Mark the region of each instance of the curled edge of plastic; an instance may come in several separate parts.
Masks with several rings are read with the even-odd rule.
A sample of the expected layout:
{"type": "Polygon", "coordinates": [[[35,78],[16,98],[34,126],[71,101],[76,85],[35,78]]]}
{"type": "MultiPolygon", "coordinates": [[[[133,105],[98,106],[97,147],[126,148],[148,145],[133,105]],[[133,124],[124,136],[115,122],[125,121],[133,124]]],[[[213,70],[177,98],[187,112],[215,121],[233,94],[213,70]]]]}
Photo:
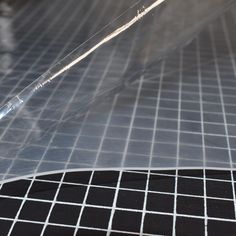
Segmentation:
{"type": "MultiPolygon", "coordinates": [[[[92,41],[93,46],[87,49],[86,43],[76,49],[62,60],[52,67],[45,73],[41,76],[33,83],[26,87],[23,91],[13,98],[5,105],[0,109],[0,120],[9,114],[8,113],[13,111],[19,108],[26,102],[39,90],[48,84],[58,76],[68,70],[89,55],[99,47],[111,40],[120,34],[124,32],[137,22],[143,17],[154,9],[168,0],[159,0],[157,1],[153,1],[153,4],[142,10],[136,15],[127,23],[119,27],[114,31],[107,35],[99,42],[95,41],[96,44],[92,41]],[[84,53],[84,48],[86,50],[84,53]]],[[[204,24],[205,24],[211,19],[220,14],[217,12],[211,16],[208,20],[203,22],[202,25],[200,23],[197,28],[193,30],[194,33],[198,32],[204,24]]],[[[191,31],[191,37],[185,37],[188,41],[182,41],[176,44],[176,48],[187,43],[193,37],[191,31]]],[[[61,170],[56,171],[52,171],[44,172],[44,174],[55,173],[61,172],[61,170]]],[[[167,51],[165,51],[163,55],[158,55],[158,59],[166,55],[167,51]]],[[[1,182],[6,182],[14,180],[14,178],[10,179],[4,180],[1,182]]],[[[109,168],[102,168],[102,170],[109,170],[114,168],[109,168]]],[[[73,171],[79,169],[69,169],[68,171],[73,171]]],[[[90,169],[82,168],[79,170],[88,170],[90,169]]],[[[28,176],[32,176],[37,173],[27,175],[28,176]]],[[[88,45],[91,45],[91,42],[89,41],[88,45]]],[[[119,26],[119,18],[117,23],[119,26]]],[[[138,168],[134,166],[135,169],[140,169],[138,168]]],[[[122,170],[126,167],[121,167],[122,170]]],[[[177,170],[177,167],[172,168],[177,170]]],[[[38,172],[37,175],[42,175],[38,172]]],[[[225,9],[229,7],[228,4],[225,9]]],[[[104,34],[102,30],[101,35],[104,34]]],[[[172,47],[170,51],[174,50],[172,47]]],[[[233,1],[229,2],[233,4],[233,1]]],[[[161,167],[156,169],[162,169],[161,167]]],[[[181,169],[185,169],[182,166],[181,169]]],[[[119,168],[115,168],[115,169],[119,170],[119,168]]],[[[96,167],[96,169],[100,169],[96,167]]],[[[120,21],[123,22],[123,20],[120,21]]]]}

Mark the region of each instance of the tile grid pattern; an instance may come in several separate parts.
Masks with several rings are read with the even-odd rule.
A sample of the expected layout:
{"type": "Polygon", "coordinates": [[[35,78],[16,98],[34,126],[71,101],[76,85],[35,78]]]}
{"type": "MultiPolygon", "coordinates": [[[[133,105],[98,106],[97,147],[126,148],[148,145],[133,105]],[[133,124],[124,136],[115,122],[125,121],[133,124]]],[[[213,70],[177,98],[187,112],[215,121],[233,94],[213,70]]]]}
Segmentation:
{"type": "Polygon", "coordinates": [[[230,170],[223,172],[206,170],[204,177],[202,170],[190,171],[178,170],[177,192],[175,191],[176,171],[150,171],[152,172],[131,170],[119,172],[76,172],[45,176],[4,184],[0,191],[0,221],[1,229],[7,229],[7,225],[12,226],[10,231],[4,235],[17,235],[23,230],[36,233],[33,235],[54,235],[57,231],[66,232],[70,235],[84,235],[83,232],[105,235],[122,234],[139,235],[141,227],[144,235],[189,235],[222,235],[223,232],[232,234],[236,233],[236,223],[231,176],[230,170]],[[207,202],[207,215],[205,215],[204,204],[205,197],[207,202]],[[204,196],[204,178],[206,182],[206,196],[204,196]],[[175,231],[173,227],[172,221],[175,221],[175,231]],[[144,202],[147,207],[144,211],[143,207],[144,202]],[[205,231],[205,219],[207,219],[207,225],[205,231]],[[113,202],[116,197],[115,209],[113,202]],[[89,191],[86,195],[87,188],[89,191]],[[40,207],[40,211],[36,210],[40,207]]]}
{"type": "MultiPolygon", "coordinates": [[[[234,36],[228,31],[230,14],[218,21],[217,25],[224,33],[219,37],[216,30],[207,30],[181,53],[166,60],[161,66],[160,71],[161,77],[155,81],[142,79],[136,84],[125,91],[108,104],[110,117],[95,110],[87,114],[81,129],[76,133],[61,129],[49,137],[51,146],[35,143],[35,149],[45,152],[40,165],[51,165],[78,167],[77,163],[83,162],[85,167],[95,163],[103,165],[103,161],[116,157],[118,167],[129,166],[134,157],[142,159],[141,163],[142,167],[159,167],[162,159],[173,161],[177,156],[180,166],[188,166],[198,155],[204,158],[195,167],[205,164],[211,166],[211,158],[217,156],[219,167],[235,168],[236,156],[235,139],[236,135],[235,94],[235,49],[233,45],[234,36]],[[174,78],[165,73],[165,69],[179,61],[182,57],[183,67],[191,60],[198,63],[198,68],[181,72],[182,78],[174,78]],[[68,143],[57,152],[54,150],[60,145],[65,136],[68,143]],[[228,52],[218,52],[218,48],[226,46],[228,52]],[[62,158],[69,152],[70,159],[66,161],[62,158]],[[214,63],[204,64],[205,57],[214,63]],[[209,45],[205,44],[208,39],[209,45]]],[[[231,171],[221,173],[203,169],[203,171],[174,171],[162,172],[134,170],[117,172],[65,173],[48,177],[37,177],[21,180],[18,189],[15,183],[4,184],[0,189],[0,224],[6,236],[14,236],[26,229],[38,235],[51,235],[57,231],[64,232],[68,235],[81,235],[90,229],[89,235],[114,235],[118,233],[138,235],[142,233],[146,235],[176,235],[193,235],[192,228],[196,235],[212,235],[236,232],[235,203],[235,173],[231,171]],[[137,178],[138,185],[132,185],[137,178]],[[41,211],[36,215],[39,206],[41,211]],[[104,180],[99,183],[102,175],[104,180]],[[133,222],[128,221],[132,218],[133,222]]],[[[44,64],[51,63],[66,50],[60,43],[51,51],[36,59],[34,54],[48,39],[41,36],[42,41],[36,40],[33,36],[44,19],[40,18],[26,35],[20,38],[21,42],[17,53],[23,53],[13,68],[15,73],[22,73],[24,81],[13,77],[1,86],[1,97],[14,94],[32,79],[32,74],[37,74],[34,68],[43,68],[44,64]],[[32,66],[32,61],[27,62],[28,56],[35,59],[32,66]],[[25,46],[34,39],[34,46],[25,46]],[[30,67],[25,66],[30,62],[30,67]],[[51,52],[52,56],[48,59],[51,52]]],[[[26,26],[38,14],[46,1],[42,1],[42,5],[31,13],[16,28],[16,33],[23,34],[21,27],[26,26]]],[[[76,86],[73,82],[73,71],[66,82],[61,80],[56,89],[60,91],[61,85],[76,86]]],[[[7,132],[14,128],[21,133],[22,127],[9,127],[2,137],[7,143],[8,137],[7,132]]],[[[55,117],[45,118],[42,110],[39,122],[53,122],[55,117]]],[[[96,75],[91,69],[83,72],[92,77],[96,75]]],[[[10,166],[8,175],[15,176],[14,170],[10,166]]],[[[24,152],[24,164],[31,161],[24,152]]],[[[44,104],[44,97],[37,96],[38,102],[44,104]]],[[[27,12],[31,5],[27,5],[21,12],[27,12]]],[[[55,5],[44,14],[49,16],[55,5]]],[[[92,85],[83,80],[81,86],[92,85]]],[[[65,12],[67,7],[59,10],[65,12]]],[[[4,131],[5,124],[0,128],[4,131]]],[[[21,120],[28,120],[27,116],[21,120]]]]}

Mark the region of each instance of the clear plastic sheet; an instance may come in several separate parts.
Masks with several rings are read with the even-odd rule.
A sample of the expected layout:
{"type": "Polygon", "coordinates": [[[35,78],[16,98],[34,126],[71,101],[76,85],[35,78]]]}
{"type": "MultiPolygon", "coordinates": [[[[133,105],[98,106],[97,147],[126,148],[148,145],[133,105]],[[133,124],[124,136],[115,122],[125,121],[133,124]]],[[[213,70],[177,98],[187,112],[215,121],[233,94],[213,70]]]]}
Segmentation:
{"type": "MultiPolygon", "coordinates": [[[[2,100],[0,127],[1,127],[0,146],[0,181],[6,181],[28,175],[66,170],[99,168],[103,169],[144,168],[234,168],[228,131],[228,127],[225,128],[224,141],[221,135],[212,141],[216,149],[209,150],[214,132],[208,135],[205,127],[203,110],[205,106],[201,80],[203,76],[199,70],[202,63],[206,69],[211,68],[214,72],[214,78],[219,90],[219,99],[221,103],[218,114],[222,113],[222,123],[226,125],[225,109],[219,69],[216,65],[218,39],[213,38],[214,32],[205,36],[212,43],[206,47],[200,39],[189,45],[195,35],[210,22],[215,19],[233,4],[235,0],[169,0],[109,1],[105,0],[75,1],[70,0],[64,7],[61,1],[49,3],[56,6],[50,10],[47,2],[37,3],[34,7],[49,9],[51,22],[46,18],[43,27],[49,39],[54,37],[54,43],[62,37],[62,42],[59,46],[47,42],[47,37],[37,34],[33,36],[33,46],[27,50],[33,53],[35,45],[39,44],[38,50],[43,51],[49,62],[41,68],[37,68],[40,57],[33,62],[27,70],[27,76],[23,72],[23,78],[9,79],[9,74],[18,73],[15,64],[5,66],[2,74],[1,87],[10,86],[10,92],[2,100]],[[184,93],[186,78],[196,85],[192,92],[184,93]],[[61,52],[50,62],[49,50],[61,52]],[[75,45],[80,45],[60,61],[70,47],[75,45]],[[47,67],[51,68],[37,78],[38,73],[47,67]],[[186,103],[182,102],[183,96],[189,96],[186,103]],[[77,9],[72,15],[71,9],[77,9]],[[166,100],[161,100],[162,96],[166,96],[166,100]],[[194,48],[194,53],[187,47],[194,48]],[[184,123],[186,130],[181,130],[184,123]],[[196,98],[198,97],[198,103],[194,104],[196,98]],[[195,104],[198,109],[193,112],[195,104]],[[198,89],[198,95],[193,93],[198,89]],[[66,32],[73,26],[73,30],[66,32]],[[193,107],[189,113],[188,108],[193,107]]],[[[5,26],[10,27],[12,14],[7,5],[3,6],[2,18],[6,21],[5,26]]],[[[9,42],[5,47],[8,53],[14,53],[14,41],[10,35],[2,42],[9,42]]],[[[45,11],[42,18],[49,12],[45,11]]],[[[28,1],[28,5],[35,1],[28,1]]]]}

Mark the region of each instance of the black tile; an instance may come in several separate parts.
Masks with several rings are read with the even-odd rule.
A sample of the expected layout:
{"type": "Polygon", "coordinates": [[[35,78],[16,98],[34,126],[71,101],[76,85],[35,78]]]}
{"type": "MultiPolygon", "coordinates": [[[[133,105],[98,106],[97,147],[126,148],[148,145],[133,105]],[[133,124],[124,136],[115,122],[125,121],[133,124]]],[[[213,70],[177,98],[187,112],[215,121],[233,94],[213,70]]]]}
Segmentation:
{"type": "Polygon", "coordinates": [[[236,234],[236,222],[218,221],[218,220],[216,221],[212,220],[208,220],[208,225],[207,229],[208,233],[208,236],[223,236],[221,235],[230,236],[235,236],[236,234]]]}
{"type": "Polygon", "coordinates": [[[91,172],[83,171],[85,172],[81,171],[77,171],[79,172],[70,172],[66,173],[64,178],[63,182],[76,183],[84,184],[88,184],[91,174],[91,172]]]}
{"type": "Polygon", "coordinates": [[[230,171],[226,171],[214,170],[207,170],[206,173],[206,178],[213,179],[227,180],[231,180],[231,175],[230,171]]]}
{"type": "Polygon", "coordinates": [[[120,190],[118,194],[117,204],[116,204],[118,208],[134,209],[138,209],[142,210],[143,208],[144,193],[143,192],[133,191],[124,190],[120,190]]]}
{"type": "Polygon", "coordinates": [[[227,201],[211,199],[207,199],[207,212],[209,217],[224,218],[229,219],[233,219],[235,218],[234,211],[234,202],[232,201],[227,201]]]}
{"type": "Polygon", "coordinates": [[[202,196],[203,194],[203,180],[199,179],[188,178],[184,178],[178,177],[178,183],[177,192],[183,194],[195,195],[199,195],[202,196]]]}
{"type": "Polygon", "coordinates": [[[146,188],[147,176],[146,174],[137,173],[133,173],[125,172],[122,175],[120,184],[120,188],[138,189],[143,190],[146,188]]]}
{"type": "Polygon", "coordinates": [[[230,182],[212,181],[207,180],[206,183],[206,193],[208,197],[226,198],[232,199],[233,198],[232,185],[230,182]]]}
{"type": "Polygon", "coordinates": [[[145,216],[144,223],[144,227],[143,229],[144,233],[154,234],[155,235],[172,235],[172,233],[173,217],[171,216],[155,214],[149,214],[148,212],[145,216]]]}
{"type": "Polygon", "coordinates": [[[46,236],[73,236],[74,234],[74,230],[76,229],[72,228],[63,226],[64,227],[60,226],[54,226],[48,225],[45,230],[43,235],[46,236]]]}
{"type": "Polygon", "coordinates": [[[62,184],[59,191],[57,198],[57,201],[68,202],[81,203],[83,202],[87,187],[85,186],[76,185],[68,184],[62,184]]]}
{"type": "Polygon", "coordinates": [[[113,171],[95,171],[93,177],[91,184],[93,185],[104,186],[108,186],[115,187],[117,184],[118,179],[119,175],[119,172],[113,171]]]}
{"type": "Polygon", "coordinates": [[[149,190],[152,191],[158,191],[163,192],[174,193],[175,187],[175,179],[174,177],[164,176],[155,175],[151,175],[149,181],[149,190]]]}
{"type": "Polygon", "coordinates": [[[53,183],[45,182],[34,181],[33,185],[32,185],[28,195],[29,198],[44,199],[51,200],[53,199],[55,194],[57,190],[58,184],[53,183]]]}
{"type": "Polygon", "coordinates": [[[0,198],[0,217],[5,217],[12,218],[14,219],[21,205],[22,201],[17,199],[5,198],[0,198]]]}
{"type": "Polygon", "coordinates": [[[107,209],[95,208],[90,207],[86,207],[85,209],[84,207],[83,213],[81,219],[80,225],[83,226],[91,227],[96,228],[102,228],[107,229],[111,211],[107,209]]]}
{"type": "Polygon", "coordinates": [[[176,220],[176,235],[185,236],[190,236],[188,235],[195,236],[204,236],[204,229],[205,231],[204,223],[204,219],[190,218],[181,217],[177,217],[176,220]]]}
{"type": "Polygon", "coordinates": [[[112,225],[112,229],[116,230],[134,232],[139,232],[140,230],[141,221],[142,215],[141,213],[135,212],[126,211],[116,210],[114,215],[112,225]]]}
{"type": "Polygon", "coordinates": [[[87,204],[96,205],[108,206],[112,206],[114,198],[115,190],[113,189],[104,188],[90,187],[88,195],[86,201],[87,204]]]}
{"type": "Polygon", "coordinates": [[[196,197],[192,197],[178,196],[177,199],[177,213],[180,214],[193,215],[197,215],[204,216],[204,199],[202,198],[196,197]]]}
{"type": "Polygon", "coordinates": [[[22,222],[17,222],[14,226],[12,231],[11,236],[28,235],[40,235],[41,231],[42,231],[43,225],[39,224],[28,223],[22,222]]]}
{"type": "Polygon", "coordinates": [[[5,184],[3,184],[2,188],[0,190],[0,194],[3,195],[16,196],[20,197],[24,197],[30,185],[30,181],[28,180],[19,180],[21,181],[16,181],[5,184]]]}
{"type": "Polygon", "coordinates": [[[45,175],[39,176],[35,179],[47,180],[52,181],[60,181],[62,177],[62,174],[48,174],[50,175],[45,175]]]}
{"type": "Polygon", "coordinates": [[[107,232],[105,231],[93,230],[83,229],[79,229],[77,232],[76,236],[106,236],[107,232]]]}
{"type": "Polygon", "coordinates": [[[233,171],[233,176],[235,182],[236,180],[236,171],[233,171]]]}
{"type": "Polygon", "coordinates": [[[191,177],[203,178],[203,171],[201,170],[182,170],[178,171],[178,176],[182,176],[191,177]]]}
{"type": "Polygon", "coordinates": [[[19,218],[21,219],[35,221],[45,221],[48,215],[48,213],[50,209],[51,204],[50,203],[34,201],[26,201],[23,206],[20,212],[19,218]]]}
{"type": "Polygon", "coordinates": [[[51,213],[49,220],[49,222],[54,223],[64,224],[71,225],[76,225],[80,213],[80,209],[82,209],[78,206],[68,205],[59,204],[55,204],[51,213]]]}
{"type": "Polygon", "coordinates": [[[7,236],[8,233],[10,229],[13,222],[8,220],[0,220],[0,226],[1,236],[7,236]]]}
{"type": "Polygon", "coordinates": [[[147,200],[146,209],[149,211],[166,212],[173,213],[174,205],[174,197],[175,196],[166,194],[152,193],[148,193],[147,200]]]}

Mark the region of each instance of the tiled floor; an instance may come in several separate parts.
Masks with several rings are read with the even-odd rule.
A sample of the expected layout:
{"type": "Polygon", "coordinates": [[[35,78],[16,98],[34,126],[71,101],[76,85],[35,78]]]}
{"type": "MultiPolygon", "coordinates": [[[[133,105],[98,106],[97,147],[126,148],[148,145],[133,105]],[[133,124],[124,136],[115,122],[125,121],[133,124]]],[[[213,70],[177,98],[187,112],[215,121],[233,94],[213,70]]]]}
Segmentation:
{"type": "Polygon", "coordinates": [[[21,180],[3,185],[0,191],[0,215],[1,235],[19,235],[23,234],[32,235],[94,235],[148,235],[199,235],[234,235],[236,231],[235,198],[235,191],[232,186],[236,184],[230,180],[230,171],[192,170],[179,170],[177,176],[175,171],[137,171],[131,170],[120,172],[115,171],[99,172],[76,172],[51,175],[21,180]]]}

